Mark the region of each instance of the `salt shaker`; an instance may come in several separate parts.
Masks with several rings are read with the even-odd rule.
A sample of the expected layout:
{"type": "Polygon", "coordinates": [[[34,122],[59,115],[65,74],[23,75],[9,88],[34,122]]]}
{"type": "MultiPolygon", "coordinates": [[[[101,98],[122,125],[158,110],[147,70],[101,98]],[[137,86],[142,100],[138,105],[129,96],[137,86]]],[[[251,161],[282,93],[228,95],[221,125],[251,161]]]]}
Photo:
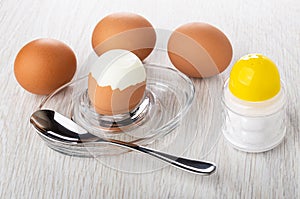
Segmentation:
{"type": "Polygon", "coordinates": [[[222,99],[224,107],[225,119],[223,127],[223,134],[228,141],[237,149],[247,152],[264,152],[272,149],[281,143],[284,138],[286,131],[286,121],[285,107],[286,101],[284,85],[280,78],[280,76],[276,65],[268,58],[260,54],[250,54],[243,57],[234,64],[229,78],[224,85],[224,90],[222,99]]]}

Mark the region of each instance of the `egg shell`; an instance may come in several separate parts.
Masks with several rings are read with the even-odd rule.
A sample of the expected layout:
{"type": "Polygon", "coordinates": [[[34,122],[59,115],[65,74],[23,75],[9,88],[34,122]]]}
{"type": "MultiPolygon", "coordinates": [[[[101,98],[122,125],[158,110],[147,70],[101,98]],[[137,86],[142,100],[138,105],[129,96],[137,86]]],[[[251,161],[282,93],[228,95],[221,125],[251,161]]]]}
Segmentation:
{"type": "Polygon", "coordinates": [[[114,49],[121,49],[128,50],[132,52],[138,56],[140,60],[144,60],[152,51],[155,45],[156,39],[156,34],[154,28],[148,20],[141,16],[133,13],[122,12],[120,13],[114,13],[107,16],[102,19],[96,26],[93,31],[92,38],[92,45],[96,53],[100,55],[109,50],[114,49]]]}
{"type": "Polygon", "coordinates": [[[231,44],[229,40],[224,33],[215,27],[205,23],[196,22],[183,25],[177,28],[171,35],[168,42],[168,53],[170,60],[175,67],[182,72],[191,77],[201,78],[202,77],[210,77],[218,74],[222,72],[227,68],[231,61],[233,52],[231,44]]]}
{"type": "Polygon", "coordinates": [[[37,94],[43,95],[48,94],[55,90],[61,86],[69,82],[73,77],[76,71],[76,58],[74,53],[70,47],[63,43],[57,40],[51,39],[37,39],[26,44],[19,52],[16,57],[14,64],[14,72],[16,79],[21,86],[26,90],[32,93],[37,94]]]}
{"type": "Polygon", "coordinates": [[[107,86],[103,87],[98,85],[96,81],[91,74],[89,74],[88,81],[88,92],[89,98],[94,106],[96,112],[100,114],[107,115],[115,115],[129,112],[135,108],[140,102],[143,97],[145,90],[146,85],[146,81],[144,81],[135,85],[130,86],[122,90],[118,89],[112,89],[111,86],[107,86]]]}

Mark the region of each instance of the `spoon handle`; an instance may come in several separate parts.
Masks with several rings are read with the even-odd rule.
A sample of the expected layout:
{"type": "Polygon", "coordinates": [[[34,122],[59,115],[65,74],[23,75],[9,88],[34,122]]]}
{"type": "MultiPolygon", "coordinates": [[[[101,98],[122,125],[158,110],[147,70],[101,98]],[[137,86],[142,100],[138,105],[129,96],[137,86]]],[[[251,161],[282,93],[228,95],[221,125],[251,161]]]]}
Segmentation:
{"type": "Polygon", "coordinates": [[[123,147],[129,148],[129,149],[148,154],[161,160],[171,164],[172,165],[178,168],[194,173],[204,175],[209,175],[213,174],[216,170],[216,165],[213,163],[206,161],[197,160],[184,158],[183,157],[179,157],[165,153],[156,150],[141,146],[130,143],[124,142],[117,140],[108,140],[111,144],[123,147]]]}

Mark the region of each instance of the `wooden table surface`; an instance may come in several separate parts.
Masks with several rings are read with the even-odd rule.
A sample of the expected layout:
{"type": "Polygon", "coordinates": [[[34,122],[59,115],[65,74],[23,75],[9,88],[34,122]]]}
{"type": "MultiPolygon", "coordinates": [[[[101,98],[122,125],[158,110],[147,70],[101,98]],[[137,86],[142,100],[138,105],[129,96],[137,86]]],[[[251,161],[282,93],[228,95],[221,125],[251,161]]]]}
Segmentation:
{"type": "MultiPolygon", "coordinates": [[[[110,0],[104,1],[44,0],[38,1],[0,0],[0,162],[0,198],[290,198],[300,198],[300,126],[300,77],[300,0],[272,0],[243,1],[235,0],[227,1],[217,0],[213,1],[195,0],[151,0],[110,0]],[[249,154],[235,150],[226,142],[221,133],[222,120],[218,119],[219,111],[216,107],[220,98],[222,86],[229,73],[229,69],[219,76],[205,80],[193,79],[196,89],[196,97],[192,108],[184,119],[176,135],[188,145],[182,149],[183,155],[192,158],[204,158],[217,163],[218,171],[215,175],[208,177],[194,175],[169,166],[152,170],[150,168],[160,168],[154,159],[145,159],[141,162],[135,162],[122,156],[111,158],[101,159],[70,157],[51,150],[35,132],[29,121],[29,117],[44,97],[30,94],[21,88],[16,82],[13,71],[13,63],[18,50],[28,42],[36,38],[47,37],[58,39],[68,44],[76,52],[79,70],[92,50],[91,43],[92,31],[97,22],[106,15],[117,11],[128,11],[143,15],[158,29],[172,30],[182,24],[193,21],[207,22],[220,28],[231,40],[234,50],[233,62],[245,54],[259,52],[268,56],[276,62],[286,86],[288,100],[287,113],[287,135],[282,144],[273,150],[258,154],[249,154]],[[145,168],[146,173],[134,173],[136,164],[137,168],[145,168]],[[106,160],[110,164],[103,164],[106,160]]],[[[166,151],[171,152],[177,145],[175,140],[171,148],[165,147],[166,151]]],[[[165,58],[155,58],[158,63],[165,58]]]]}

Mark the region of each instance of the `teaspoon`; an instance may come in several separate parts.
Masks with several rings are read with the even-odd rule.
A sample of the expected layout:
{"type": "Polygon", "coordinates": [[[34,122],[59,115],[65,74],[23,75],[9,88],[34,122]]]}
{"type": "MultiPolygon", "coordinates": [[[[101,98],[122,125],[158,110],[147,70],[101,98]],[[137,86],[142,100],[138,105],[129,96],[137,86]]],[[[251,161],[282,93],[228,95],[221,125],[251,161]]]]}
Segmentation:
{"type": "Polygon", "coordinates": [[[149,148],[131,143],[125,142],[118,140],[103,138],[98,137],[90,133],[70,119],[52,110],[38,110],[31,115],[30,121],[35,128],[42,134],[47,137],[54,139],[61,142],[77,144],[82,143],[105,143],[115,145],[147,154],[157,158],[170,164],[178,168],[194,173],[204,175],[209,175],[215,172],[216,168],[215,164],[210,162],[184,158],[185,157],[179,157],[165,153],[149,148]]]}

